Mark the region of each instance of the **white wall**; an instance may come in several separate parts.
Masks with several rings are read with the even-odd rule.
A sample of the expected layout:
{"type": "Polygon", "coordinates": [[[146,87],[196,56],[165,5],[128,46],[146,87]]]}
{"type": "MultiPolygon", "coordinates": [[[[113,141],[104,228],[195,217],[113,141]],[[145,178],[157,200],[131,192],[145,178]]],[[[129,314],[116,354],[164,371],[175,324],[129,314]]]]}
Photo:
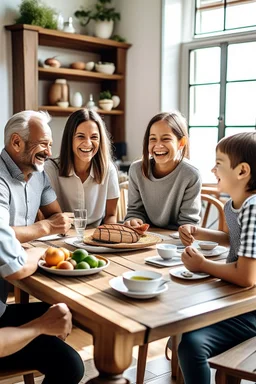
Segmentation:
{"type": "MultiPolygon", "coordinates": [[[[121,20],[116,26],[116,32],[127,39],[132,45],[128,52],[127,73],[126,118],[126,139],[128,146],[128,160],[133,160],[141,156],[142,150],[142,140],[147,125],[150,119],[161,110],[161,31],[162,27],[161,12],[161,0],[113,0],[117,10],[121,12],[121,20]]],[[[179,90],[179,41],[181,37],[181,6],[182,0],[166,0],[169,6],[173,11],[171,19],[167,20],[169,31],[169,37],[164,41],[165,47],[171,50],[171,57],[165,56],[162,72],[164,76],[164,82],[168,82],[167,90],[162,95],[162,101],[163,109],[169,109],[178,108],[179,90]]],[[[0,124],[2,131],[7,120],[12,114],[12,89],[11,46],[10,32],[6,31],[2,26],[14,23],[14,19],[20,0],[1,0],[0,5],[0,40],[2,49],[0,55],[0,78],[1,84],[0,103],[1,107],[0,124]]],[[[61,0],[44,0],[44,3],[49,5],[60,11],[66,19],[82,6],[93,4],[94,0],[72,0],[72,2],[65,2],[61,0]]],[[[51,124],[53,132],[54,145],[53,150],[54,154],[58,153],[60,139],[66,118],[54,118],[51,124]]],[[[0,149],[3,145],[3,134],[0,134],[0,149]]],[[[74,19],[74,25],[77,30],[81,28],[74,19]]]]}

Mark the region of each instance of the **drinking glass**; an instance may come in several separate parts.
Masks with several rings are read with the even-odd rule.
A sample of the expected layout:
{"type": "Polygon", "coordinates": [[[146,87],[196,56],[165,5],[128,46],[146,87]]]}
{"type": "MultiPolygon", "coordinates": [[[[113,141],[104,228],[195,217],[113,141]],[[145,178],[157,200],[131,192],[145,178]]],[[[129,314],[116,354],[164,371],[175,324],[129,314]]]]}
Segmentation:
{"type": "Polygon", "coordinates": [[[74,209],[74,226],[77,234],[78,240],[83,240],[83,237],[84,233],[87,223],[87,210],[85,209],[74,209]]]}

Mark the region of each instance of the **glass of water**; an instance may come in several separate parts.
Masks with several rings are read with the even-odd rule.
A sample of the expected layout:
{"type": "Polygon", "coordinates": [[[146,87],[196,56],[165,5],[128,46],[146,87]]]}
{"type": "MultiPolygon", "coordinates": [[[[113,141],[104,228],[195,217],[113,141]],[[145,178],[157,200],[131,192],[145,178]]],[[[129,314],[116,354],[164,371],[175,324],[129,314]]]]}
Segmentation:
{"type": "Polygon", "coordinates": [[[87,222],[87,210],[85,209],[74,209],[74,222],[73,220],[75,230],[77,234],[78,240],[82,241],[83,239],[84,232],[86,228],[87,222]]]}

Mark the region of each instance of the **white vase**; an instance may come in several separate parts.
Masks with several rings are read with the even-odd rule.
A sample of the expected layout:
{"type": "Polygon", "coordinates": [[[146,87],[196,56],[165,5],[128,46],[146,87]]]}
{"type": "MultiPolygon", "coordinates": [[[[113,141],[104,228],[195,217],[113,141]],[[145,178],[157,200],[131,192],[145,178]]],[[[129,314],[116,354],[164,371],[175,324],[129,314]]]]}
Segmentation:
{"type": "Polygon", "coordinates": [[[74,107],[78,108],[82,106],[83,102],[83,100],[82,96],[80,92],[75,92],[72,97],[71,101],[71,105],[74,107]]]}
{"type": "Polygon", "coordinates": [[[95,21],[94,28],[94,34],[96,37],[103,38],[110,38],[112,34],[114,25],[114,21],[113,20],[107,21],[95,21]]]}

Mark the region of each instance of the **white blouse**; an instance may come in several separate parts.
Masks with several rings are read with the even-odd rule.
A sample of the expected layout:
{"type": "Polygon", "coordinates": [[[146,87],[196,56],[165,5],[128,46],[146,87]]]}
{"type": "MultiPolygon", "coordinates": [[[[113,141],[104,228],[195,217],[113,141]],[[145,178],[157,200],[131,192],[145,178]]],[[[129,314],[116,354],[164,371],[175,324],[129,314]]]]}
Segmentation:
{"type": "Polygon", "coordinates": [[[97,227],[105,216],[106,200],[119,198],[118,172],[113,163],[110,163],[109,170],[105,179],[101,185],[95,182],[93,167],[91,167],[90,175],[84,183],[82,183],[80,178],[76,174],[73,169],[68,177],[59,176],[59,170],[56,164],[53,161],[49,160],[45,162],[45,170],[50,180],[50,182],[57,195],[57,199],[63,212],[73,212],[75,208],[87,208],[88,225],[92,227],[97,227]]]}

